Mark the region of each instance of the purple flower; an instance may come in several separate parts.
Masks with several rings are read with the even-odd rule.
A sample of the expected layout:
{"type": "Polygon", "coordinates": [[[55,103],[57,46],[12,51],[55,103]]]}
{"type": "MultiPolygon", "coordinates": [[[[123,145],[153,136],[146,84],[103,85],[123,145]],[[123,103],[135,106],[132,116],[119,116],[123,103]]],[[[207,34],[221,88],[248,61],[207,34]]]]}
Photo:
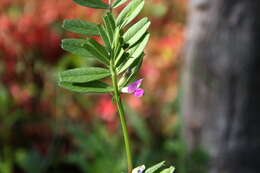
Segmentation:
{"type": "Polygon", "coordinates": [[[128,94],[135,93],[133,94],[137,97],[142,97],[144,94],[144,90],[140,88],[138,87],[140,87],[143,80],[144,79],[140,79],[131,84],[126,87],[122,88],[121,91],[123,93],[130,93],[128,94]]]}

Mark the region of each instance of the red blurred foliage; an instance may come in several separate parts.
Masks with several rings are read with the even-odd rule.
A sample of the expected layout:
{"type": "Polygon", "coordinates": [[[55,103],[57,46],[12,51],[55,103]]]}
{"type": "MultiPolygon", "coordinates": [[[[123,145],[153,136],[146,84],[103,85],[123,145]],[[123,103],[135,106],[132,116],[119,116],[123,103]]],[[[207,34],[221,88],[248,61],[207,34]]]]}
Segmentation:
{"type": "Polygon", "coordinates": [[[97,113],[98,116],[102,119],[107,122],[111,122],[115,120],[117,111],[116,110],[116,106],[112,103],[112,99],[111,96],[102,96],[99,101],[98,106],[96,109],[97,113]]]}
{"type": "MultiPolygon", "coordinates": [[[[12,96],[18,105],[30,105],[31,98],[31,94],[29,89],[27,88],[21,88],[18,84],[14,83],[10,86],[10,91],[12,96]]],[[[31,109],[28,107],[27,107],[27,108],[31,109]]]]}
{"type": "MultiPolygon", "coordinates": [[[[111,100],[111,96],[101,96],[94,99],[95,107],[90,111],[85,108],[76,101],[72,97],[62,105],[58,106],[54,104],[57,94],[55,82],[50,81],[50,71],[55,69],[56,63],[60,62],[64,53],[60,47],[60,42],[62,38],[73,34],[67,33],[61,28],[62,19],[86,19],[89,21],[100,23],[100,16],[105,11],[82,7],[75,4],[70,0],[0,0],[0,57],[5,66],[2,82],[9,91],[16,107],[22,108],[27,114],[43,115],[47,117],[57,117],[64,114],[68,115],[72,120],[84,120],[85,122],[93,120],[90,115],[94,111],[106,123],[108,128],[113,131],[118,127],[118,119],[115,106],[111,100]],[[29,84],[34,85],[29,89],[27,88],[29,84]],[[22,68],[18,68],[21,64],[22,68]]],[[[184,33],[186,0],[147,0],[146,8],[143,13],[151,19],[152,25],[150,29],[151,37],[149,44],[146,50],[146,55],[140,75],[145,79],[141,87],[145,89],[145,96],[141,99],[131,95],[126,95],[127,102],[135,109],[141,112],[147,117],[157,115],[159,115],[163,105],[168,103],[177,98],[177,91],[179,68],[181,54],[184,41],[184,33]],[[159,16],[156,12],[158,9],[154,10],[160,5],[161,9],[159,16]]],[[[99,41],[102,41],[97,37],[93,37],[99,41]]],[[[33,131],[34,127],[27,131],[33,131]]],[[[50,138],[46,136],[46,141],[50,138]]]]}
{"type": "MultiPolygon", "coordinates": [[[[57,87],[55,75],[61,69],[75,67],[82,60],[60,49],[60,40],[67,37],[74,38],[82,36],[64,31],[61,27],[63,19],[85,19],[92,22],[99,23],[103,22],[101,16],[104,10],[82,7],[76,4],[71,0],[0,0],[0,90],[3,86],[7,91],[10,104],[2,117],[14,119],[18,115],[22,117],[13,123],[14,130],[6,126],[5,121],[0,120],[0,127],[3,134],[9,131],[10,137],[14,142],[11,146],[14,152],[20,149],[34,148],[47,158],[57,137],[64,146],[59,148],[60,154],[65,154],[73,150],[74,143],[72,134],[68,134],[68,129],[75,124],[85,125],[87,130],[93,131],[96,119],[101,119],[111,134],[117,131],[121,126],[115,104],[113,104],[111,95],[88,96],[76,94],[57,87]],[[60,128],[57,135],[56,127],[60,128]]],[[[146,54],[139,78],[145,78],[141,86],[145,91],[144,97],[138,98],[133,95],[122,94],[127,103],[136,111],[146,119],[149,127],[154,134],[159,134],[158,142],[162,140],[161,136],[164,129],[172,132],[172,125],[176,123],[176,112],[171,111],[165,111],[165,105],[169,105],[178,98],[179,68],[184,41],[186,6],[187,0],[146,0],[145,8],[136,21],[147,15],[152,23],[150,30],[151,34],[149,43],[145,51],[146,54]]],[[[135,135],[135,128],[129,127],[130,135],[135,135]]],[[[130,0],[127,3],[115,10],[117,14],[130,0]]],[[[92,37],[101,43],[100,37],[92,37]]],[[[130,118],[131,114],[126,117],[130,118]]]]}
{"type": "Polygon", "coordinates": [[[1,0],[0,4],[0,57],[5,69],[2,74],[3,78],[1,79],[4,85],[9,89],[11,94],[17,105],[23,106],[26,110],[30,112],[32,108],[33,101],[39,102],[37,107],[40,109],[52,108],[49,103],[44,100],[41,100],[39,91],[44,89],[44,84],[48,79],[44,74],[44,64],[53,65],[61,58],[64,53],[60,47],[60,43],[65,34],[61,26],[62,20],[66,18],[85,18],[87,17],[93,20],[100,14],[91,9],[80,7],[71,1],[57,0],[46,0],[42,1],[34,0],[1,0]],[[38,92],[32,92],[29,97],[28,93],[23,89],[29,83],[33,83],[38,92]],[[34,64],[38,64],[43,62],[43,69],[36,69],[34,64]]]}

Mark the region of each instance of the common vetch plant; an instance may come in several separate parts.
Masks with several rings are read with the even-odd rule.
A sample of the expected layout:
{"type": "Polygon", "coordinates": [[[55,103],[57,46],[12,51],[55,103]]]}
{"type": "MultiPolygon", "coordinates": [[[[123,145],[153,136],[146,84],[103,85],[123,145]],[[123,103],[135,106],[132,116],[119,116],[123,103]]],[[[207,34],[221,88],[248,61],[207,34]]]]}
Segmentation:
{"type": "MultiPolygon", "coordinates": [[[[144,90],[140,87],[143,79],[140,79],[134,82],[135,79],[141,67],[145,55],[144,50],[148,42],[150,36],[148,29],[151,23],[146,16],[131,26],[128,26],[136,17],[140,13],[144,6],[144,0],[132,0],[116,17],[113,13],[113,9],[119,7],[128,1],[126,0],[116,0],[107,4],[101,0],[74,0],[74,2],[80,5],[92,8],[101,9],[107,9],[103,17],[103,24],[98,24],[89,22],[82,20],[65,20],[63,24],[63,28],[69,31],[80,34],[86,35],[88,39],[66,39],[62,40],[62,48],[65,50],[77,55],[89,58],[94,58],[104,65],[101,67],[87,67],[72,69],[59,73],[59,86],[75,92],[86,93],[110,93],[112,94],[118,110],[124,138],[128,167],[128,173],[152,173],[156,171],[164,165],[164,161],[157,164],[145,170],[145,166],[143,165],[133,169],[131,145],[129,137],[124,108],[122,104],[121,93],[132,93],[138,97],[142,97],[144,94],[144,90]],[[104,45],[103,45],[90,36],[99,36],[102,38],[104,45]],[[108,77],[111,78],[112,86],[102,81],[100,81],[108,77]]],[[[170,167],[161,171],[161,173],[171,173],[174,171],[174,167],[170,167]]]]}

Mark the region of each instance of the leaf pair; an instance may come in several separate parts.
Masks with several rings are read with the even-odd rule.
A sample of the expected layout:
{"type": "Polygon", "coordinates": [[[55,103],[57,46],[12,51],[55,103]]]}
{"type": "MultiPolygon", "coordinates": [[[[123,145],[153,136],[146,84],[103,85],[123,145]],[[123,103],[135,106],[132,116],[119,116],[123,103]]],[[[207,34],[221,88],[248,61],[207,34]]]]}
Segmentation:
{"type": "MultiPolygon", "coordinates": [[[[102,79],[111,75],[109,70],[104,68],[96,67],[89,67],[87,68],[78,68],[66,71],[59,73],[59,86],[76,92],[91,93],[101,93],[112,92],[113,88],[105,83],[97,80],[102,79]]],[[[86,40],[82,39],[66,39],[62,40],[62,48],[72,53],[77,55],[91,58],[95,58],[105,65],[109,65],[109,56],[107,50],[100,44],[95,40],[90,38],[86,40]]],[[[78,28],[77,31],[81,31],[78,28]]],[[[76,28],[78,27],[73,27],[76,28]]]]}

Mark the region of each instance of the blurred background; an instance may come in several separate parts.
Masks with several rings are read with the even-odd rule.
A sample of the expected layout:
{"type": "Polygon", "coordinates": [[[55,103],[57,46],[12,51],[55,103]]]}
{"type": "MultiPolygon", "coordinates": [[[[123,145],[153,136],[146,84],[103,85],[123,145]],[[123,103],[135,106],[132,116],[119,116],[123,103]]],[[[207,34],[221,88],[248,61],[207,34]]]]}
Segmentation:
{"type": "MultiPolygon", "coordinates": [[[[124,146],[118,117],[110,95],[84,95],[71,92],[57,87],[56,75],[60,71],[70,68],[95,65],[96,62],[63,51],[60,47],[61,39],[66,38],[75,38],[80,36],[66,32],[61,27],[63,19],[85,19],[89,21],[100,23],[101,16],[104,11],[81,7],[68,0],[0,0],[0,173],[103,173],[107,172],[118,173],[126,169],[124,146]]],[[[179,84],[179,75],[183,49],[187,10],[187,0],[148,0],[142,14],[138,17],[148,16],[152,22],[150,30],[152,36],[146,51],[146,55],[140,76],[145,79],[142,86],[145,90],[145,95],[142,99],[129,95],[125,95],[126,106],[134,152],[135,166],[144,163],[148,166],[167,159],[167,164],[172,164],[177,167],[177,173],[185,173],[187,168],[196,172],[203,172],[204,168],[199,163],[206,161],[206,156],[200,153],[193,160],[185,161],[186,146],[180,131],[182,127],[179,108],[180,97],[179,84]]]]}

